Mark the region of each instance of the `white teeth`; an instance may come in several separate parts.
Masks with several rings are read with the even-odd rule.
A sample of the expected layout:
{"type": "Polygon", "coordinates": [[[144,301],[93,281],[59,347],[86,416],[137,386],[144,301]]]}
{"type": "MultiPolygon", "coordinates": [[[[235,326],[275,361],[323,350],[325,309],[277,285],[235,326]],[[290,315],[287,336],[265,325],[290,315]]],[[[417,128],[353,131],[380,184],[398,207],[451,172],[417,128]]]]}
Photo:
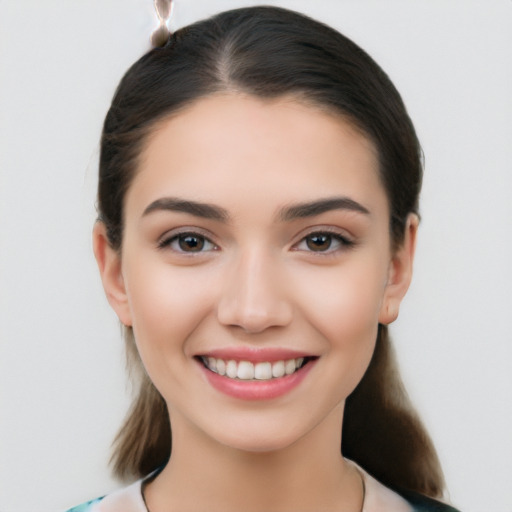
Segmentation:
{"type": "Polygon", "coordinates": [[[285,371],[286,375],[290,375],[290,374],[294,373],[294,372],[296,368],[296,364],[295,359],[290,359],[292,360],[287,360],[285,363],[285,371]]]}
{"type": "Polygon", "coordinates": [[[252,380],[255,376],[255,369],[254,365],[250,362],[246,361],[240,361],[238,364],[237,374],[237,378],[239,379],[246,380],[252,380]]]}
{"type": "Polygon", "coordinates": [[[213,367],[208,366],[210,370],[215,371],[220,375],[224,376],[226,373],[226,363],[221,359],[217,359],[216,362],[216,368],[211,368],[213,367]]]}
{"type": "Polygon", "coordinates": [[[234,379],[247,380],[269,380],[273,378],[278,378],[292,374],[301,367],[304,361],[303,356],[295,359],[283,360],[272,362],[266,362],[252,363],[248,361],[223,360],[212,357],[202,357],[203,362],[208,369],[220,375],[234,379]]]}
{"type": "Polygon", "coordinates": [[[217,360],[216,359],[212,357],[208,357],[208,361],[207,365],[212,371],[216,371],[216,364],[217,360]]]}
{"type": "Polygon", "coordinates": [[[272,364],[269,362],[260,362],[255,365],[254,374],[255,379],[262,380],[268,380],[272,378],[272,364]]]}
{"type": "Polygon", "coordinates": [[[279,361],[272,364],[272,376],[275,378],[279,378],[284,376],[285,374],[285,366],[284,361],[279,361]]]}
{"type": "Polygon", "coordinates": [[[232,360],[229,360],[226,365],[226,375],[231,378],[236,378],[237,376],[237,365],[236,361],[232,360]]]}

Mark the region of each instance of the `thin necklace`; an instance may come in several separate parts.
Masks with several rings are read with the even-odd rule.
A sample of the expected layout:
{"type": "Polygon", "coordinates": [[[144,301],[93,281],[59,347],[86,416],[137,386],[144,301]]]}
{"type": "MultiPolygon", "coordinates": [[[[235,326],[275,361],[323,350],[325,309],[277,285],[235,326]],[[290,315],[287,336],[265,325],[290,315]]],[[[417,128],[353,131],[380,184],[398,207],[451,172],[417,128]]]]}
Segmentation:
{"type": "MultiPolygon", "coordinates": [[[[358,474],[360,478],[362,489],[362,500],[360,512],[364,512],[364,508],[366,495],[366,488],[364,476],[361,471],[357,468],[356,469],[358,474]]],[[[141,486],[141,493],[144,504],[147,512],[151,512],[147,504],[145,496],[145,484],[149,482],[143,482],[141,486]]]]}

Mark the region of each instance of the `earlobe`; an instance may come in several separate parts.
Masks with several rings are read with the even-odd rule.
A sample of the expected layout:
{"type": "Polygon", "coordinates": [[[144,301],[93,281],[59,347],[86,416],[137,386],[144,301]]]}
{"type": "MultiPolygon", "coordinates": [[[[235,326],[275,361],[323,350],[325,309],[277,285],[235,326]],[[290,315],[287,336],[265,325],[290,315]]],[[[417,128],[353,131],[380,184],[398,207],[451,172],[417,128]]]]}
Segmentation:
{"type": "Polygon", "coordinates": [[[379,323],[387,325],[395,321],[398,317],[400,304],[408,289],[412,278],[413,264],[419,220],[417,214],[409,214],[406,224],[403,243],[398,248],[392,256],[389,264],[388,279],[379,317],[379,323]]]}
{"type": "Polygon", "coordinates": [[[131,318],[129,305],[122,270],[120,253],[111,246],[108,240],[104,223],[97,220],[93,230],[93,248],[104,290],[108,301],[116,313],[122,323],[127,326],[131,326],[131,318]]]}

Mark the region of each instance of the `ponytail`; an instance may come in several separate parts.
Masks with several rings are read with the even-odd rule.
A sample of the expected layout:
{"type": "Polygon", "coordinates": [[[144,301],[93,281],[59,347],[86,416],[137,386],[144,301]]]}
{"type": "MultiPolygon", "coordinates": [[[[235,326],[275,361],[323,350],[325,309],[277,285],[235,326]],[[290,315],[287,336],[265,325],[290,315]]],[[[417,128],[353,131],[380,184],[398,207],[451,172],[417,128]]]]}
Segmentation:
{"type": "Polygon", "coordinates": [[[343,455],[359,464],[368,472],[388,487],[413,491],[435,498],[442,498],[445,485],[440,463],[433,444],[409,398],[402,381],[389,335],[387,326],[379,325],[376,347],[370,364],[362,380],[346,401],[342,437],[342,449],[343,455]]]}
{"type": "Polygon", "coordinates": [[[127,366],[136,391],[135,398],[125,420],[114,441],[111,462],[114,474],[122,480],[141,478],[162,466],[168,461],[171,450],[171,431],[167,406],[164,400],[147,375],[138,354],[132,328],[125,327],[125,335],[127,362],[127,366]]]}

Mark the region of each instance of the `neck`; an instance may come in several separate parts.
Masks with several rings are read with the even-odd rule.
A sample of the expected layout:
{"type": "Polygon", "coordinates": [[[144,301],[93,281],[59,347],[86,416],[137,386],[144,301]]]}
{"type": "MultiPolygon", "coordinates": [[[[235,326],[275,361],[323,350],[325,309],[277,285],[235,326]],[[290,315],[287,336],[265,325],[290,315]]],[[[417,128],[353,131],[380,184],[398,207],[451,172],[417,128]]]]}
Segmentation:
{"type": "Polygon", "coordinates": [[[172,416],[173,443],[171,459],[159,476],[147,486],[145,493],[146,501],[151,512],[166,510],[207,510],[211,512],[252,511],[270,510],[276,512],[321,510],[325,511],[344,510],[357,512],[361,509],[362,495],[361,480],[356,469],[341,457],[341,426],[343,411],[341,405],[328,418],[299,440],[278,450],[263,452],[248,452],[229,447],[216,442],[202,432],[197,431],[174,414],[172,416]]]}

